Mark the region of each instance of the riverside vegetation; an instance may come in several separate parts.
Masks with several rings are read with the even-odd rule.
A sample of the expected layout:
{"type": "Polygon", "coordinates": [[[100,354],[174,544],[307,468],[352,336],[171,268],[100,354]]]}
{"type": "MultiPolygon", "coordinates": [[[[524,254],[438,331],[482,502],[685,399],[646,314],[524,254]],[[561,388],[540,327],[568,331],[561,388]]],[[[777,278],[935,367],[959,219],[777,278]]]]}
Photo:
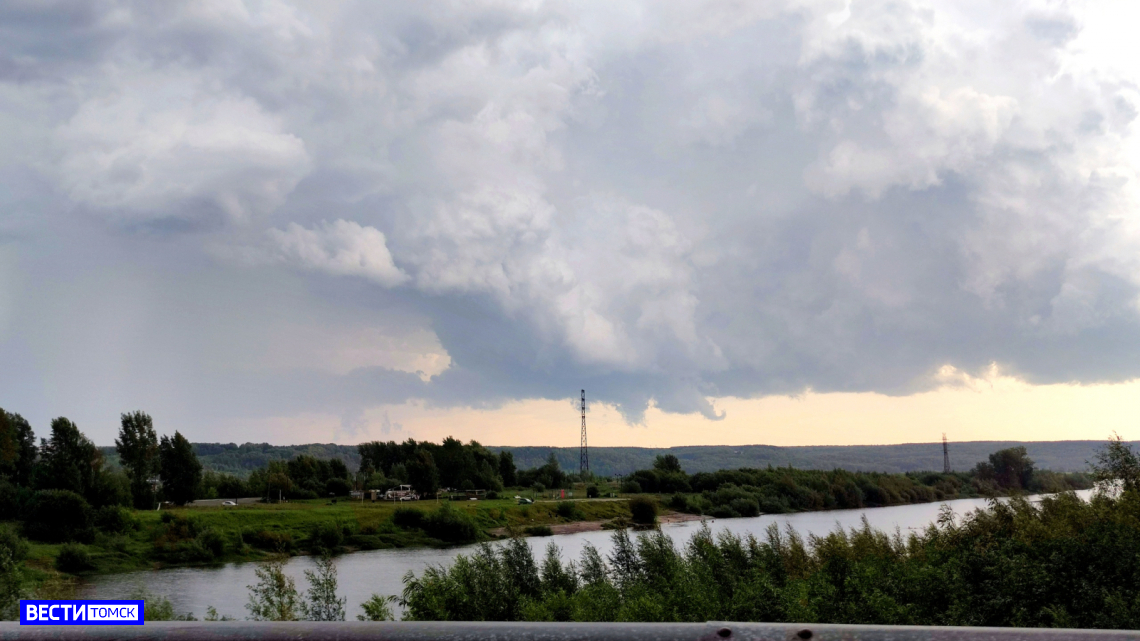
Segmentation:
{"type": "MultiPolygon", "coordinates": [[[[540,562],[519,537],[496,547],[485,543],[472,555],[461,555],[450,565],[429,568],[418,577],[409,572],[401,597],[374,595],[363,606],[362,620],[390,620],[396,601],[405,608],[404,620],[693,622],[715,620],[817,623],[1114,628],[1140,628],[1140,512],[1140,461],[1130,447],[1114,439],[1098,454],[1093,473],[1101,488],[1088,503],[1069,492],[1045,498],[1036,506],[1022,497],[999,501],[957,520],[949,509],[921,534],[887,533],[863,526],[803,540],[795,531],[769,527],[763,539],[723,533],[715,538],[706,525],[681,550],[659,529],[631,537],[625,528],[613,533],[613,549],[606,558],[589,545],[578,562],[564,563],[554,543],[540,562]]],[[[335,567],[325,557],[314,572],[305,572],[311,587],[303,597],[276,561],[258,570],[259,583],[250,587],[249,611],[256,620],[344,620],[344,599],[337,599],[335,567]]]]}

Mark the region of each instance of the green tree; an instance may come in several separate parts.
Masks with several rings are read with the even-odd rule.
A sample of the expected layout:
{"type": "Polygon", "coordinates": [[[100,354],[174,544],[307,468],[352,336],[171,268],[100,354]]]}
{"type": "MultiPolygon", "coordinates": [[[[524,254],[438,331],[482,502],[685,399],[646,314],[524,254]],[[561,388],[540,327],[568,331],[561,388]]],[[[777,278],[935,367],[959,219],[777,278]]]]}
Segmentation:
{"type": "Polygon", "coordinates": [[[683,472],[679,459],[674,454],[667,454],[663,456],[658,455],[655,460],[653,466],[656,470],[667,473],[683,472]]]}
{"type": "Polygon", "coordinates": [[[435,495],[439,488],[439,473],[432,455],[425,449],[421,448],[416,450],[414,456],[405,465],[407,472],[408,482],[419,495],[426,497],[435,495]]]}
{"type": "Polygon", "coordinates": [[[184,504],[192,501],[201,481],[202,467],[188,440],[176,431],[173,438],[164,436],[160,440],[159,451],[160,476],[166,498],[177,504],[184,504]]]}
{"type": "Polygon", "coordinates": [[[258,581],[257,585],[247,586],[250,591],[250,599],[246,606],[250,613],[250,619],[258,621],[295,621],[300,620],[304,605],[301,601],[292,578],[283,572],[284,560],[277,559],[264,564],[255,570],[258,581]]]}
{"type": "Polygon", "coordinates": [[[16,485],[30,486],[32,470],[36,461],[37,451],[34,434],[30,425],[21,415],[7,412],[0,408],[0,474],[16,485]]]}
{"type": "Polygon", "coordinates": [[[153,508],[155,499],[153,487],[150,481],[158,472],[158,439],[154,430],[152,418],[143,411],[121,414],[121,426],[119,438],[115,440],[116,449],[130,480],[130,489],[134,505],[138,508],[153,508]]]}
{"type": "MultiPolygon", "coordinates": [[[[1009,489],[1028,489],[1033,475],[1034,463],[1028,456],[1025,447],[1005,448],[989,455],[989,464],[995,481],[999,487],[1009,489]]],[[[989,469],[983,469],[980,463],[979,470],[983,474],[988,473],[989,469]]]]}
{"type": "Polygon", "coordinates": [[[1095,480],[1099,483],[1120,483],[1123,492],[1135,492],[1140,490],[1140,460],[1129,444],[1123,442],[1119,434],[1114,434],[1105,446],[1097,450],[1094,461],[1091,465],[1095,480]]]}
{"type": "Polygon", "coordinates": [[[307,594],[307,600],[301,606],[307,620],[316,621],[345,621],[345,608],[346,598],[338,598],[336,594],[337,588],[337,569],[330,556],[326,554],[318,558],[315,571],[306,569],[304,573],[310,585],[307,594]]]}
{"type": "Polygon", "coordinates": [[[512,451],[503,451],[499,453],[499,474],[504,485],[509,487],[515,485],[517,481],[516,478],[517,471],[512,451]]]}
{"type": "Polygon", "coordinates": [[[53,420],[51,424],[51,437],[40,444],[40,463],[36,470],[36,485],[41,489],[53,489],[68,490],[85,497],[91,504],[103,504],[102,497],[95,496],[99,476],[102,471],[102,455],[94,444],[82,434],[74,423],[62,416],[53,420]]]}

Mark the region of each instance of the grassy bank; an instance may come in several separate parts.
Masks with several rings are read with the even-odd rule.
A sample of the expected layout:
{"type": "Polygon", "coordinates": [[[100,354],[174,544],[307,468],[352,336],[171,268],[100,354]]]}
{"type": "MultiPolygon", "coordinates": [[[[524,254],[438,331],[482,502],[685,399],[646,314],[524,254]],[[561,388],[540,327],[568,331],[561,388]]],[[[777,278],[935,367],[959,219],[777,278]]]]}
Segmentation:
{"type": "Polygon", "coordinates": [[[117,532],[96,531],[86,543],[52,544],[31,541],[27,564],[39,575],[48,576],[58,569],[74,574],[106,574],[158,568],[262,560],[278,554],[307,554],[322,548],[337,552],[410,547],[440,547],[492,538],[488,531],[503,528],[522,532],[528,527],[583,521],[601,521],[630,517],[625,501],[586,500],[574,501],[572,510],[553,501],[520,506],[512,499],[477,501],[427,501],[400,503],[310,500],[273,504],[173,508],[165,511],[132,511],[133,521],[117,532]],[[406,520],[393,519],[397,511],[418,510],[428,517],[442,508],[454,514],[460,523],[473,525],[470,536],[457,540],[447,534],[432,536],[426,526],[409,525],[406,520]],[[61,564],[60,555],[66,548],[69,552],[61,564]]]}

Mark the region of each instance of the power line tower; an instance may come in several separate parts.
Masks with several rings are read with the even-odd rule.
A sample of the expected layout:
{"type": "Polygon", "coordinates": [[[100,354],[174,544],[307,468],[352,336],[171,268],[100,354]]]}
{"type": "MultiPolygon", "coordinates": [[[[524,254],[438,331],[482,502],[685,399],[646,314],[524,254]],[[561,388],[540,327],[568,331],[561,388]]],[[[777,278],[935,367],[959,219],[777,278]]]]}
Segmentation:
{"type": "Polygon", "coordinates": [[[943,443],[944,465],[944,472],[948,474],[951,473],[950,458],[949,460],[948,445],[946,435],[947,434],[943,433],[942,438],[943,443]]]}
{"type": "Polygon", "coordinates": [[[581,390],[581,427],[580,450],[580,474],[583,480],[585,480],[585,475],[589,470],[586,423],[586,408],[585,389],[581,390]]]}

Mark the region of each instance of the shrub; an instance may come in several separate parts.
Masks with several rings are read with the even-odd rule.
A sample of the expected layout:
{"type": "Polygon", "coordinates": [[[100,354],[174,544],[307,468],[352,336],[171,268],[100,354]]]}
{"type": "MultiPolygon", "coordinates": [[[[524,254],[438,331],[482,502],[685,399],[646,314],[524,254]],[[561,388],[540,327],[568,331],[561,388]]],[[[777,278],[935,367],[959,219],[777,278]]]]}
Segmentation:
{"type": "Polygon", "coordinates": [[[589,485],[586,489],[586,494],[587,498],[599,498],[599,488],[595,485],[589,485]]]}
{"type": "Polygon", "coordinates": [[[642,488],[639,482],[627,480],[622,483],[620,489],[621,493],[634,494],[638,494],[642,492],[642,488]]]}
{"type": "Polygon", "coordinates": [[[55,566],[59,571],[73,574],[94,568],[93,563],[89,552],[85,545],[74,543],[68,543],[63,545],[55,562],[55,566]]]}
{"type": "Polygon", "coordinates": [[[287,552],[292,549],[294,543],[291,533],[285,532],[277,532],[265,530],[261,530],[247,537],[246,537],[250,544],[261,549],[278,552],[287,552]]]}
{"type": "Polygon", "coordinates": [[[448,503],[444,503],[442,507],[424,518],[423,528],[426,533],[433,537],[444,541],[456,543],[473,541],[478,539],[479,533],[478,527],[469,515],[454,508],[448,503]]]}
{"type": "Polygon", "coordinates": [[[680,511],[686,511],[688,508],[688,501],[685,495],[678,493],[671,497],[668,505],[672,509],[680,511]]]}
{"type": "Polygon", "coordinates": [[[314,524],[311,528],[309,533],[308,542],[310,549],[317,551],[330,551],[334,550],[342,544],[344,540],[344,533],[339,525],[330,521],[314,524]]]}
{"type": "Polygon", "coordinates": [[[560,517],[572,520],[580,520],[585,517],[574,503],[570,501],[562,501],[557,504],[556,511],[560,517]]]}
{"type": "Polygon", "coordinates": [[[652,524],[656,522],[657,510],[657,505],[655,501],[648,497],[639,496],[634,498],[629,501],[629,508],[633,522],[639,524],[652,524]]]}
{"type": "Polygon", "coordinates": [[[102,507],[95,511],[94,518],[95,525],[98,529],[110,533],[124,533],[138,528],[138,521],[129,509],[119,506],[110,505],[102,507]]]}
{"type": "Polygon", "coordinates": [[[60,542],[76,540],[90,540],[93,534],[91,530],[92,519],[90,506],[80,495],[67,490],[41,490],[33,496],[26,525],[26,530],[30,538],[50,542],[60,542]]]}
{"type": "Polygon", "coordinates": [[[218,531],[213,528],[206,528],[197,535],[196,540],[203,550],[207,551],[211,557],[215,558],[223,556],[225,552],[225,541],[223,535],[218,531]]]}
{"type": "Polygon", "coordinates": [[[738,498],[730,501],[730,507],[736,512],[742,516],[747,517],[754,517],[760,514],[759,502],[752,498],[738,498]]]}
{"type": "Polygon", "coordinates": [[[396,526],[407,529],[410,528],[422,528],[425,518],[424,512],[415,508],[400,507],[396,509],[392,517],[392,521],[396,526]]]}
{"type": "Polygon", "coordinates": [[[524,529],[525,533],[532,536],[553,536],[553,531],[548,525],[535,525],[533,526],[529,526],[524,529]]]}
{"type": "Polygon", "coordinates": [[[715,518],[734,518],[740,515],[727,505],[719,505],[712,508],[708,513],[715,518]]]}
{"type": "Polygon", "coordinates": [[[497,500],[499,497],[499,493],[493,490],[487,492],[486,497],[487,500],[497,500]]]}

